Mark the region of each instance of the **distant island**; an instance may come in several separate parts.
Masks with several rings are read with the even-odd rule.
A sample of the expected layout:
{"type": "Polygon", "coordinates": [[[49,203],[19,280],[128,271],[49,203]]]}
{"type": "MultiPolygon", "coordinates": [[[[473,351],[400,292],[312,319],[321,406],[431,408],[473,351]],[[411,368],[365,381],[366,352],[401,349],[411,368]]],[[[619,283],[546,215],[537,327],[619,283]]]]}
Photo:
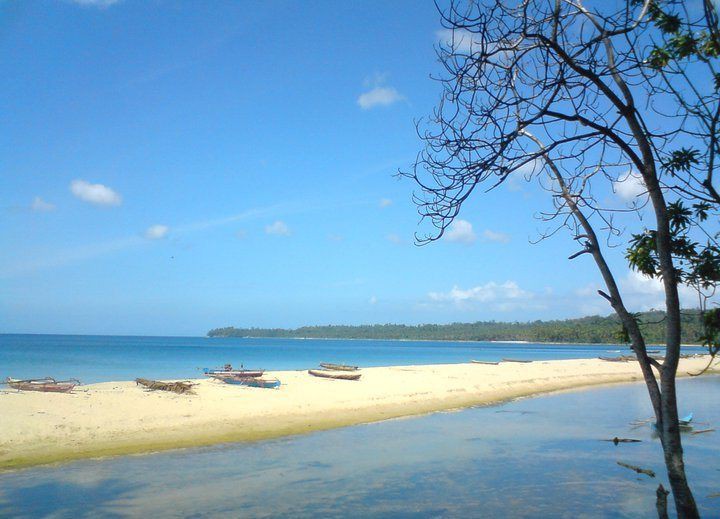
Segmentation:
{"type": "MultiPolygon", "coordinates": [[[[522,322],[505,322],[487,321],[468,323],[405,325],[399,324],[305,326],[294,329],[237,328],[233,327],[211,329],[207,335],[213,337],[284,338],[410,340],[455,341],[513,341],[573,343],[606,343],[615,344],[623,342],[621,324],[615,315],[597,316],[561,320],[522,322]]],[[[639,320],[647,343],[663,343],[665,335],[665,313],[661,311],[639,313],[639,320]]],[[[682,343],[699,343],[703,332],[699,310],[688,310],[683,312],[682,343]]]]}

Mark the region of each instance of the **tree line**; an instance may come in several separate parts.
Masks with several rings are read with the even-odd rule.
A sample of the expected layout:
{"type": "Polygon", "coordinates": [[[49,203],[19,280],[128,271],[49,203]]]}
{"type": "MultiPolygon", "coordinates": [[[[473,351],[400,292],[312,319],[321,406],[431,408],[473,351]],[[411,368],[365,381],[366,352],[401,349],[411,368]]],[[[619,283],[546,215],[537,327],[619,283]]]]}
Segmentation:
{"type": "MultiPolygon", "coordinates": [[[[480,321],[471,323],[431,324],[410,325],[398,324],[304,326],[294,329],[272,328],[244,328],[228,327],[212,329],[207,333],[209,337],[297,338],[346,339],[465,341],[512,341],[623,344],[623,327],[615,314],[607,316],[597,316],[560,320],[521,322],[480,321]]],[[[665,312],[653,311],[638,314],[637,318],[648,342],[660,344],[665,342],[665,312]]],[[[703,333],[701,317],[698,310],[682,311],[682,342],[687,343],[699,343],[703,333]]]]}

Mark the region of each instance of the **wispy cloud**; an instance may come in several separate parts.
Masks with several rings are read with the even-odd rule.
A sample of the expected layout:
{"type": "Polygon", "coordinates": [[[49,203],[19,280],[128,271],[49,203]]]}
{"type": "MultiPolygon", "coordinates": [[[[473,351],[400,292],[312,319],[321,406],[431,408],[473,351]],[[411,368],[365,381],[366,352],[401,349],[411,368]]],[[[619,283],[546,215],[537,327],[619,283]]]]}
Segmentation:
{"type": "Polygon", "coordinates": [[[87,7],[91,7],[106,8],[111,6],[120,2],[122,0],[70,0],[72,3],[83,6],[87,7]]]}
{"type": "Polygon", "coordinates": [[[112,206],[119,206],[122,202],[122,197],[112,189],[102,184],[93,184],[81,179],[76,179],[71,182],[70,187],[72,194],[83,201],[97,205],[112,206]]]}
{"type": "Polygon", "coordinates": [[[405,243],[405,240],[399,235],[395,233],[391,233],[387,235],[386,236],[386,240],[394,244],[399,245],[405,243]]]}
{"type": "MultiPolygon", "coordinates": [[[[42,255],[40,259],[31,258],[12,264],[0,265],[0,278],[10,278],[48,269],[77,264],[142,246],[148,246],[148,235],[144,233],[121,238],[54,251],[42,255]]],[[[185,234],[204,231],[213,228],[227,225],[246,220],[256,219],[278,211],[279,206],[269,206],[271,207],[250,209],[233,215],[219,218],[199,221],[173,227],[173,235],[185,234]]]]}
{"type": "Polygon", "coordinates": [[[289,228],[286,223],[280,220],[278,220],[273,223],[265,227],[265,232],[271,235],[286,236],[290,236],[291,232],[289,228]]]}
{"type": "Polygon", "coordinates": [[[487,229],[483,233],[483,237],[485,240],[500,243],[508,243],[510,240],[510,236],[506,234],[501,232],[497,232],[487,229]]]}
{"type": "Polygon", "coordinates": [[[165,225],[157,224],[149,227],[145,232],[145,237],[152,240],[158,240],[166,237],[170,229],[165,225]]]}
{"type": "Polygon", "coordinates": [[[4,266],[0,271],[0,278],[10,278],[43,270],[67,266],[130,249],[141,245],[147,242],[140,236],[129,237],[65,249],[10,265],[4,266]]]}
{"type": "Polygon", "coordinates": [[[453,221],[444,235],[444,239],[451,242],[470,244],[476,241],[476,236],[471,223],[466,220],[461,219],[457,219],[453,221]]]}
{"type": "Polygon", "coordinates": [[[56,205],[48,202],[44,200],[41,197],[37,196],[33,200],[31,207],[32,210],[38,212],[48,212],[56,210],[56,205]]]}

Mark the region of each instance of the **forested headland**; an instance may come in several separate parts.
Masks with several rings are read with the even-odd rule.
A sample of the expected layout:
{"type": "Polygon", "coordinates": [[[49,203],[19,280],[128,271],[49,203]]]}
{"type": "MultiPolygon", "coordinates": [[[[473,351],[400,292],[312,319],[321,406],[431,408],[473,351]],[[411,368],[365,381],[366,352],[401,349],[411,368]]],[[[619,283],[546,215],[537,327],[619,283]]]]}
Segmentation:
{"type": "MultiPolygon", "coordinates": [[[[397,324],[304,326],[296,329],[235,328],[227,327],[210,330],[207,335],[211,337],[292,338],[344,339],[432,340],[439,341],[511,341],[622,344],[622,326],[615,314],[605,317],[597,316],[560,320],[523,322],[508,322],[482,321],[471,323],[432,324],[410,325],[397,324]]],[[[665,313],[660,311],[640,313],[638,319],[648,343],[663,343],[665,336],[665,313]]],[[[687,343],[698,343],[702,333],[700,313],[696,310],[689,310],[682,313],[682,342],[687,343]]]]}

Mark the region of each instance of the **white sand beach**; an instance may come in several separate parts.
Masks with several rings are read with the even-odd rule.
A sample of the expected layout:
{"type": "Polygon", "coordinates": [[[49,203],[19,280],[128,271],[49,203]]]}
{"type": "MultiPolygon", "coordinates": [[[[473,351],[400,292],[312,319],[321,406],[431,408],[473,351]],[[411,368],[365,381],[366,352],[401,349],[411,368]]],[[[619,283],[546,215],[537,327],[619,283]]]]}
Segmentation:
{"type": "MultiPolygon", "coordinates": [[[[54,394],[6,390],[0,391],[0,470],[82,458],[147,452],[236,441],[250,441],[470,406],[488,404],[541,393],[603,384],[639,381],[641,376],[637,363],[606,362],[598,359],[525,362],[497,365],[463,364],[382,367],[362,369],[360,381],[331,380],[312,377],[305,371],[281,371],[267,373],[284,383],[279,389],[263,389],[229,385],[213,380],[198,380],[194,395],[181,395],[160,391],[148,391],[130,381],[101,383],[77,387],[72,394],[54,394]]],[[[678,376],[698,371],[708,363],[707,356],[681,360],[678,376]]]]}

